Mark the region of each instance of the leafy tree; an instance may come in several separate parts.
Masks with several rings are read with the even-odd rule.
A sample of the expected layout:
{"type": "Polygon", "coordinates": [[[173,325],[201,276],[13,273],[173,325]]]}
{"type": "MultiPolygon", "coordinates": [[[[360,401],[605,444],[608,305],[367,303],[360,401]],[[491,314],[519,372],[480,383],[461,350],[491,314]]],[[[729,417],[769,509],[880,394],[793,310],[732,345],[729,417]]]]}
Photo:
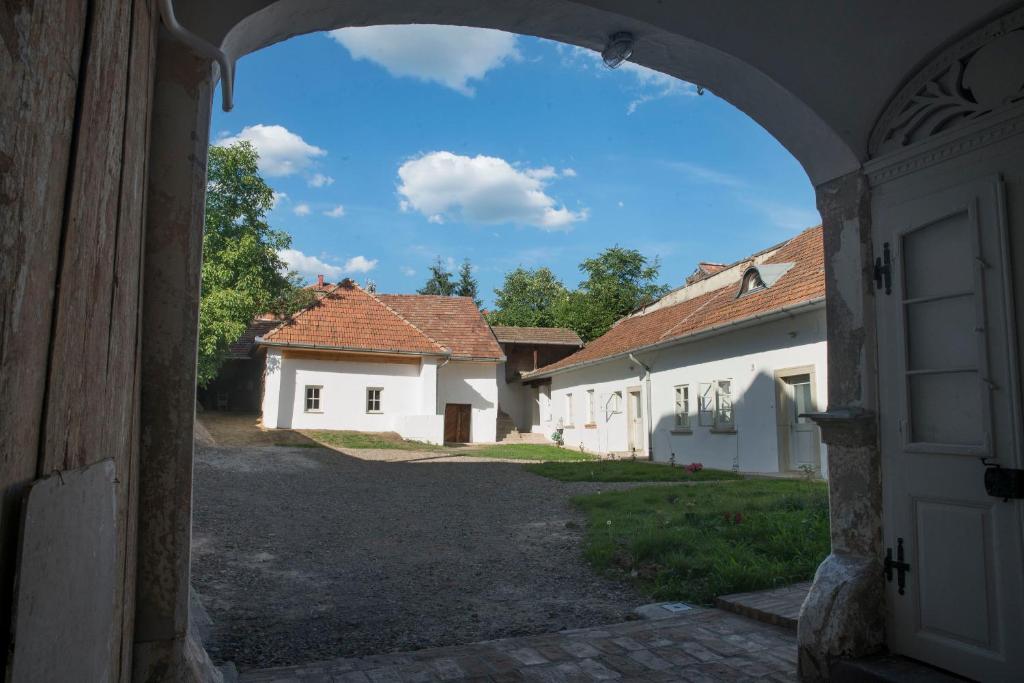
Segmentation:
{"type": "Polygon", "coordinates": [[[585,342],[602,336],[619,319],[650,303],[654,302],[668,291],[667,287],[656,283],[661,266],[657,259],[650,261],[636,250],[615,246],[605,250],[593,258],[584,260],[580,265],[580,269],[588,277],[557,308],[556,317],[562,326],[569,327],[577,332],[585,342]]]}
{"type": "Polygon", "coordinates": [[[468,258],[463,261],[459,271],[459,279],[455,286],[455,295],[472,298],[476,306],[479,308],[482,302],[478,297],[478,283],[473,274],[473,269],[468,258]]]}
{"type": "Polygon", "coordinates": [[[228,147],[211,147],[209,151],[208,178],[204,234],[198,359],[198,384],[203,387],[215,378],[231,343],[235,341],[258,314],[267,312],[290,313],[312,302],[311,292],[301,289],[297,275],[288,272],[278,252],[291,246],[291,238],[286,232],[272,229],[266,222],[266,215],[273,205],[273,192],[260,175],[257,168],[258,154],[251,144],[243,141],[228,147]]]}
{"type": "Polygon", "coordinates": [[[431,295],[453,296],[456,292],[456,284],[452,280],[452,275],[447,269],[440,256],[438,256],[435,262],[429,266],[430,275],[424,286],[417,291],[418,294],[431,295]]]}
{"type": "Polygon", "coordinates": [[[559,309],[569,294],[563,284],[548,267],[543,267],[531,270],[519,267],[505,275],[503,285],[495,291],[495,309],[488,317],[490,323],[497,325],[548,327],[560,326],[559,309]]]}

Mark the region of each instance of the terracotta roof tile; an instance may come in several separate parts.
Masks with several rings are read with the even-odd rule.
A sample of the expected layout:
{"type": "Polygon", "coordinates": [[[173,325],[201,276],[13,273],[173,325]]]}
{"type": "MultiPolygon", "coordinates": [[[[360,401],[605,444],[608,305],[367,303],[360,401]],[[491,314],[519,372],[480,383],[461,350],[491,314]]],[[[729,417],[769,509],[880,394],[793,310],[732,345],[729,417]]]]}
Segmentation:
{"type": "Polygon", "coordinates": [[[255,346],[255,338],[258,336],[264,336],[280,324],[281,320],[270,317],[260,317],[252,322],[239,338],[229,347],[229,351],[226,357],[230,359],[249,359],[255,346]]]}
{"type": "Polygon", "coordinates": [[[510,326],[490,326],[499,343],[526,343],[583,346],[583,342],[575,332],[567,328],[524,327],[510,326]]]}
{"type": "Polygon", "coordinates": [[[733,283],[680,303],[622,319],[605,334],[570,356],[525,375],[538,376],[569,367],[622,355],[650,345],[681,338],[718,326],[823,298],[825,294],[822,230],[820,226],[806,230],[780,247],[765,263],[795,263],[773,286],[737,298],[739,283],[733,283]]]}
{"type": "Polygon", "coordinates": [[[435,354],[447,354],[447,349],[441,344],[378,298],[347,279],[333,287],[315,302],[263,336],[263,341],[275,345],[336,348],[376,352],[393,352],[435,354]]]}
{"type": "Polygon", "coordinates": [[[472,298],[428,295],[380,294],[378,298],[431,337],[450,349],[453,357],[504,360],[504,354],[472,298]]]}

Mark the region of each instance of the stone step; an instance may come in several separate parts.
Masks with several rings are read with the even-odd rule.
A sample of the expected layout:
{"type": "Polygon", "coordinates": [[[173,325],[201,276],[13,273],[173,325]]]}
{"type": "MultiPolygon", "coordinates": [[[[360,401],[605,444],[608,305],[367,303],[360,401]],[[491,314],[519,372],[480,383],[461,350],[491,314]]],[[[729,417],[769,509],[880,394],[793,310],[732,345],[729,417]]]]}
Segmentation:
{"type": "Polygon", "coordinates": [[[804,582],[776,589],[719,596],[716,600],[716,607],[759,621],[780,626],[796,631],[800,609],[811,586],[811,582],[804,582]]]}
{"type": "Polygon", "coordinates": [[[830,680],[834,683],[952,683],[969,680],[911,659],[896,655],[881,655],[875,657],[851,660],[843,660],[832,665],[830,669],[830,680]]]}

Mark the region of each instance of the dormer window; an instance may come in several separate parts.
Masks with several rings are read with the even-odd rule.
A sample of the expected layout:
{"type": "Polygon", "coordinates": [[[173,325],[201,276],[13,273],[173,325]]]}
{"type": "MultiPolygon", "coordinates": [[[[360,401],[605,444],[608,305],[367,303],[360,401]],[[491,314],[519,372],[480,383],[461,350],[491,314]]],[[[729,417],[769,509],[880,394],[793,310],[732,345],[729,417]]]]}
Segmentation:
{"type": "Polygon", "coordinates": [[[761,276],[757,268],[752,267],[747,270],[742,279],[738,297],[763,289],[767,287],[761,276]]]}

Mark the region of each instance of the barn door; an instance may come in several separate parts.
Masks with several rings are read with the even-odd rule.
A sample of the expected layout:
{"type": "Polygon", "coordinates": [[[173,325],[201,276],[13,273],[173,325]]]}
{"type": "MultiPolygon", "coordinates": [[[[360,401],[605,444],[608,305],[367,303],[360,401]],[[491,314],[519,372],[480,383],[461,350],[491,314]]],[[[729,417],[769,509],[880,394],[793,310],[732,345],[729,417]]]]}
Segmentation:
{"type": "Polygon", "coordinates": [[[445,409],[444,432],[444,441],[451,443],[469,443],[471,439],[471,406],[467,404],[446,404],[445,409]]]}
{"type": "Polygon", "coordinates": [[[991,495],[984,484],[988,468],[1020,468],[1020,411],[1006,271],[1008,267],[1000,181],[991,178],[876,211],[873,236],[876,254],[880,419],[884,488],[884,540],[887,556],[888,639],[891,650],[979,680],[1012,680],[1024,669],[1024,572],[1022,568],[1022,500],[991,495]]]}

